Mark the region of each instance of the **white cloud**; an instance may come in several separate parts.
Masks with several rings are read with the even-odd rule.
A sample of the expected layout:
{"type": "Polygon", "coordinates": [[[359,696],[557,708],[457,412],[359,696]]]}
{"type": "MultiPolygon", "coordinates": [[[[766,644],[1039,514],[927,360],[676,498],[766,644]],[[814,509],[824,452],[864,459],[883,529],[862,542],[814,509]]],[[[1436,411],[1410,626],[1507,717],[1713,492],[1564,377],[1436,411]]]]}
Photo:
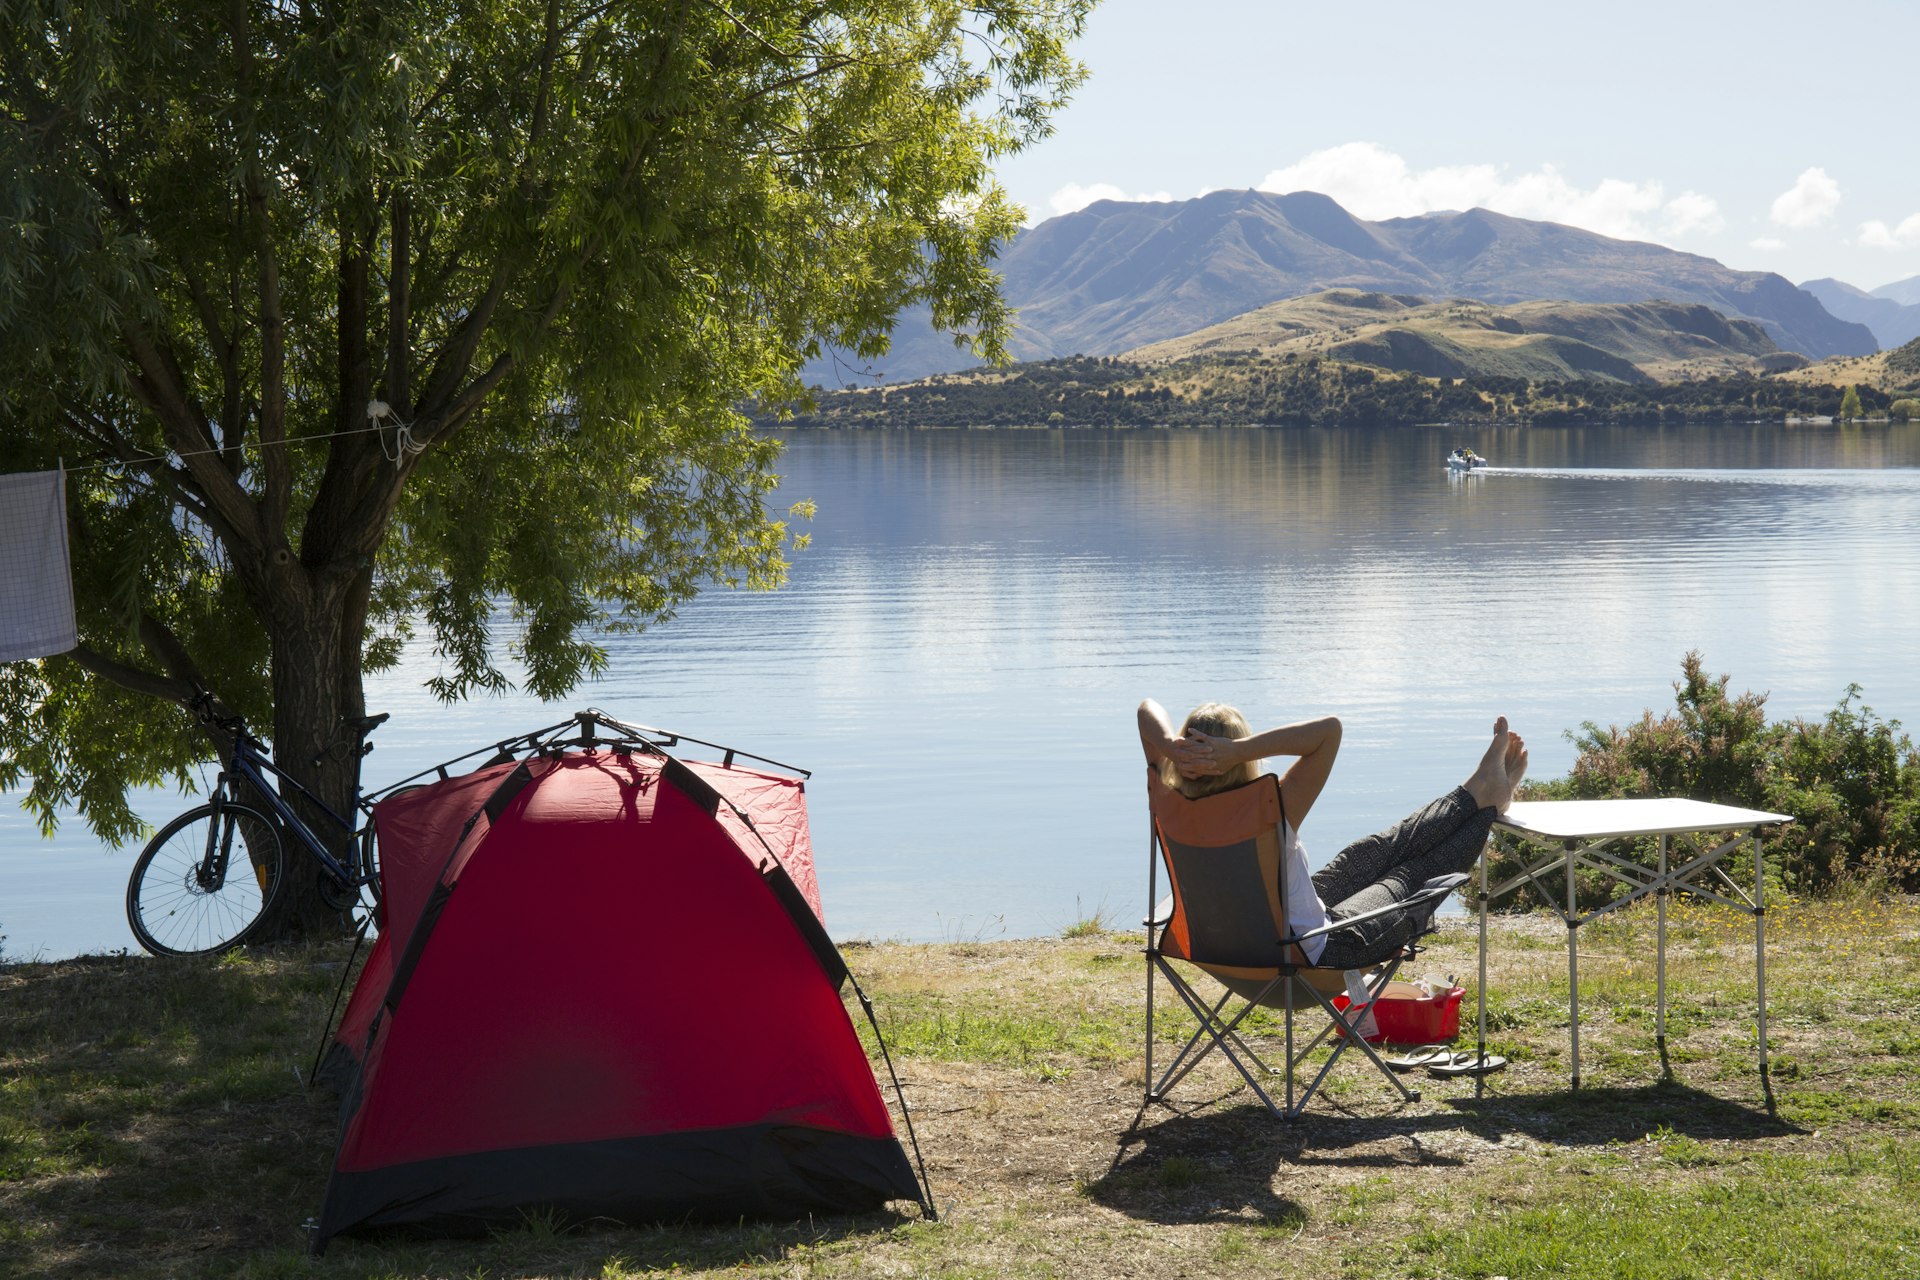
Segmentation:
{"type": "Polygon", "coordinates": [[[1774,237],[1758,237],[1749,242],[1750,247],[1758,250],[1769,251],[1777,251],[1786,248],[1786,241],[1774,237]]]}
{"type": "Polygon", "coordinates": [[[1358,216],[1370,220],[1480,207],[1519,217],[1560,222],[1623,239],[1666,240],[1721,231],[1726,224],[1714,199],[1689,190],[1669,199],[1661,182],[1608,179],[1589,189],[1572,184],[1551,165],[1512,177],[1490,164],[1454,165],[1415,171],[1403,158],[1372,142],[1356,142],[1312,152],[1294,165],[1271,172],[1258,186],[1279,193],[1310,189],[1330,196],[1358,216]]]}
{"type": "Polygon", "coordinates": [[[1147,194],[1129,194],[1119,187],[1109,183],[1096,183],[1089,185],[1069,184],[1056,191],[1048,201],[1054,217],[1077,211],[1097,201],[1106,200],[1137,202],[1164,202],[1174,200],[1173,196],[1164,191],[1147,194]]]}
{"type": "Polygon", "coordinates": [[[1866,247],[1893,250],[1920,247],[1920,212],[1906,218],[1895,227],[1889,227],[1885,221],[1874,220],[1863,223],[1859,229],[1858,243],[1866,247]]]}
{"type": "Polygon", "coordinates": [[[1663,229],[1668,236],[1683,237],[1696,232],[1709,235],[1717,233],[1725,227],[1725,220],[1719,213],[1717,203],[1712,198],[1687,190],[1663,205],[1663,229]]]}
{"type": "Polygon", "coordinates": [[[1771,204],[1771,218],[1777,224],[1795,229],[1816,226],[1830,218],[1841,201],[1841,192],[1837,183],[1820,167],[1805,170],[1796,181],[1793,187],[1776,198],[1771,204]]]}

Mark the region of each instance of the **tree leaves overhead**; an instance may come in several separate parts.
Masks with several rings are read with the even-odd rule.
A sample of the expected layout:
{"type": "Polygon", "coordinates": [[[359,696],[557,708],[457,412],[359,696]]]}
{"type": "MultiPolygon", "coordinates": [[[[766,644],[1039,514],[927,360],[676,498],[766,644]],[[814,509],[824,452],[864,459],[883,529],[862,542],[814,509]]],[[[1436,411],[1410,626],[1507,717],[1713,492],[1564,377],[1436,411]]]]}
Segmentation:
{"type": "Polygon", "coordinates": [[[1037,139],[1083,72],[1067,53],[1092,0],[836,0],[818,5],[739,0],[356,3],[0,0],[0,467],[82,466],[70,491],[84,641],[77,660],[10,669],[0,687],[0,784],[32,777],[42,813],[98,790],[96,826],[124,835],[131,818],[104,799],[126,783],[174,776],[205,750],[161,704],[131,703],[104,680],[173,699],[198,680],[284,737],[318,740],[359,703],[361,671],[393,663],[407,634],[425,626],[446,659],[443,696],[501,685],[503,651],[518,652],[534,693],[555,697],[606,661],[597,633],[663,620],[705,584],[776,585],[798,535],[767,504],[778,450],[742,416],[805,401],[797,370],[826,344],[878,354],[901,307],[920,303],[988,355],[1001,355],[1008,324],[990,258],[1020,219],[991,174],[994,160],[1037,139]],[[123,759],[80,759],[79,738],[145,722],[123,759]]]}

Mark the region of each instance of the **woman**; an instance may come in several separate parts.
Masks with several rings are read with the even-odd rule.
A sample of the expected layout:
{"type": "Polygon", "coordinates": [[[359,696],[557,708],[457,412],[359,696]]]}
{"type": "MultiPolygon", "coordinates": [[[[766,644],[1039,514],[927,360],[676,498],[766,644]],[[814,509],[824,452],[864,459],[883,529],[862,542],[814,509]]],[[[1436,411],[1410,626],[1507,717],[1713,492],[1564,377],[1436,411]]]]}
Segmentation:
{"type": "MultiPolygon", "coordinates": [[[[1197,798],[1249,782],[1260,776],[1260,761],[1271,756],[1294,757],[1279,782],[1285,820],[1282,831],[1289,923],[1297,935],[1403,901],[1434,876],[1466,872],[1478,858],[1495,819],[1507,808],[1527,768],[1525,742],[1498,717],[1491,742],[1475,770],[1462,785],[1387,830],[1350,845],[1311,876],[1297,832],[1328,780],[1341,741],[1341,723],[1334,717],[1305,721],[1254,734],[1237,709],[1212,702],[1195,709],[1176,734],[1165,711],[1150,698],[1138,708],[1139,731],[1155,784],[1197,798]]],[[[1377,918],[1333,931],[1303,946],[1310,963],[1326,968],[1357,969],[1416,936],[1425,927],[1428,911],[1387,912],[1377,918]]]]}

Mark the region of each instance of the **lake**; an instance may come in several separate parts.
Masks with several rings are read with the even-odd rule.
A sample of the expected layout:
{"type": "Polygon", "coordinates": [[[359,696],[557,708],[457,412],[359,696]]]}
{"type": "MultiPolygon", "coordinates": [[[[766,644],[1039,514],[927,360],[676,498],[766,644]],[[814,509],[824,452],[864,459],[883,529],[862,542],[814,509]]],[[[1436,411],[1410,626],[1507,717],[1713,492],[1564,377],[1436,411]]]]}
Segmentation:
{"type": "MultiPolygon", "coordinates": [[[[1303,835],[1315,861],[1462,780],[1502,712],[1529,738],[1535,776],[1563,775],[1575,757],[1565,731],[1670,708],[1683,654],[1694,648],[1738,690],[1768,691],[1770,717],[1821,716],[1856,682],[1878,714],[1911,722],[1920,712],[1920,425],[1896,427],[1751,427],[789,433],[781,500],[815,499],[812,546],[795,556],[790,584],[776,593],[710,592],[656,632],[612,639],[608,676],[556,705],[512,695],[443,708],[421,687],[438,665],[426,648],[369,684],[369,709],[393,712],[367,765],[374,785],[589,706],[806,767],[827,922],[836,936],[947,940],[1052,934],[1087,916],[1131,927],[1145,906],[1146,823],[1134,707],[1153,695],[1176,716],[1212,697],[1238,704],[1257,727],[1334,712],[1347,726],[1339,767],[1303,835]],[[1449,476],[1441,460],[1461,443],[1497,464],[1473,476],[1449,476]]],[[[0,815],[0,930],[9,956],[50,958],[130,946],[121,900],[134,849],[104,853],[75,820],[45,843],[11,804],[0,815]]],[[[158,794],[144,810],[158,823],[190,802],[158,794]]]]}

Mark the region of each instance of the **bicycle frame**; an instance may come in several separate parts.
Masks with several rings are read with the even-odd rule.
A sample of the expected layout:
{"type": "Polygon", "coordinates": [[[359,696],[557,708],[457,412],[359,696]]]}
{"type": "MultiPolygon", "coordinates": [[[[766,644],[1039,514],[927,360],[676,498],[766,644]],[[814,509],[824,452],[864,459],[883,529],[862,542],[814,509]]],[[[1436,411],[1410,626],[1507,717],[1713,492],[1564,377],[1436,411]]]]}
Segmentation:
{"type": "MultiPolygon", "coordinates": [[[[342,865],[323,841],[293,809],[281,791],[289,785],[349,837],[361,830],[356,820],[341,815],[273,761],[264,753],[263,744],[242,729],[237,732],[231,765],[220,772],[211,801],[216,808],[224,802],[247,803],[247,796],[235,794],[234,779],[243,779],[280,824],[338,883],[358,888],[371,878],[372,868],[342,865]]],[[[228,851],[209,851],[210,868],[202,874],[215,883],[224,878],[228,851]]],[[[356,809],[371,812],[361,797],[359,760],[357,756],[353,789],[356,809]]]]}

